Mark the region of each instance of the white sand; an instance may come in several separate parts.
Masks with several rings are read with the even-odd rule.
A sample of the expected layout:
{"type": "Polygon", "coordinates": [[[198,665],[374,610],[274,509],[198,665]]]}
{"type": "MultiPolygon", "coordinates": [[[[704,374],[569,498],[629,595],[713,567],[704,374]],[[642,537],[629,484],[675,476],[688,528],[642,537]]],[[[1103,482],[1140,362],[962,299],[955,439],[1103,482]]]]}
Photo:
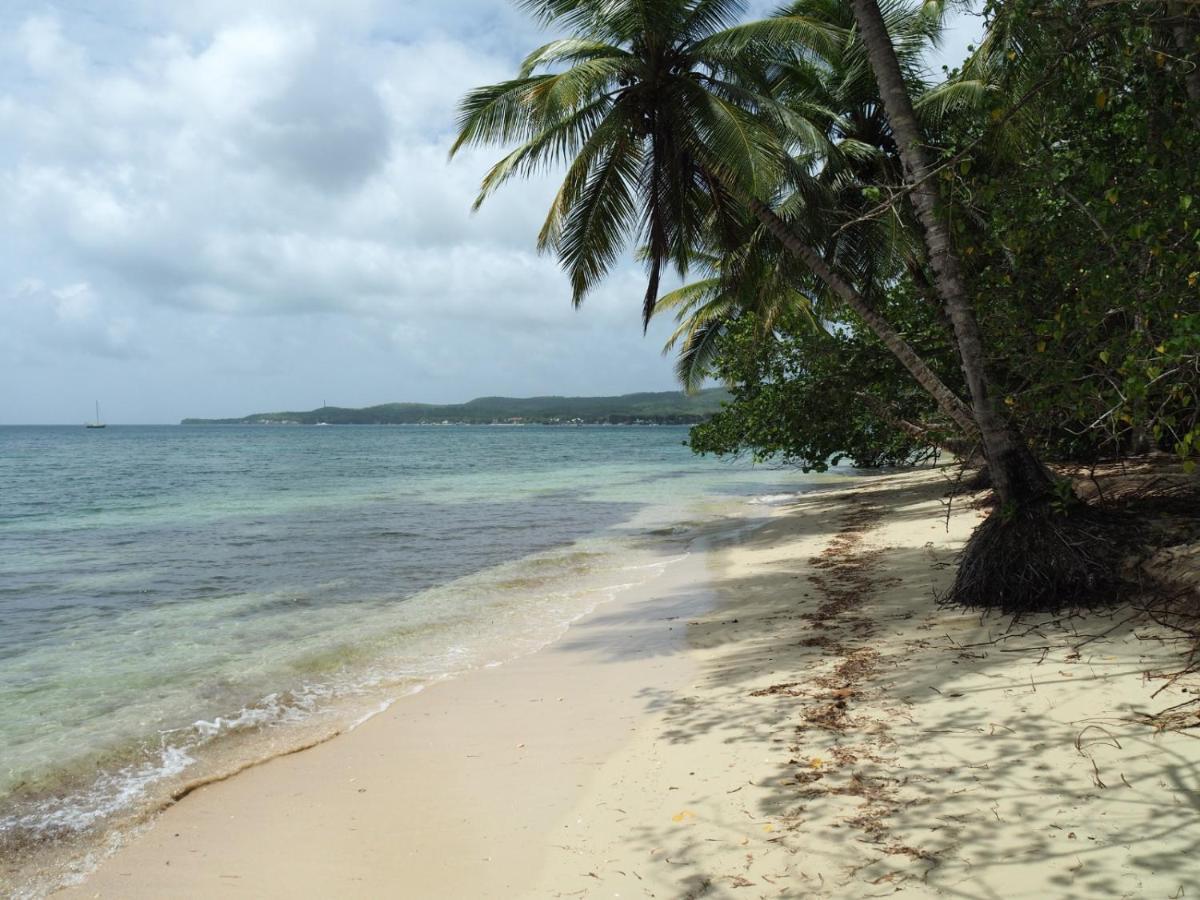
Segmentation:
{"type": "Polygon", "coordinates": [[[949,583],[953,555],[980,515],[960,501],[946,518],[940,472],[877,478],[856,491],[812,495],[776,512],[761,529],[669,570],[647,593],[626,595],[576,624],[558,644],[513,663],[435,686],[328,744],[265,764],[187,796],[67,896],[110,897],[867,897],[896,893],[958,897],[1187,897],[1200,895],[1200,730],[1157,733],[1138,716],[1187,700],[1200,684],[1148,680],[1144,673],[1178,668],[1180,650],[1160,628],[1121,622],[1122,615],[1024,625],[937,609],[931,592],[949,583]]]}

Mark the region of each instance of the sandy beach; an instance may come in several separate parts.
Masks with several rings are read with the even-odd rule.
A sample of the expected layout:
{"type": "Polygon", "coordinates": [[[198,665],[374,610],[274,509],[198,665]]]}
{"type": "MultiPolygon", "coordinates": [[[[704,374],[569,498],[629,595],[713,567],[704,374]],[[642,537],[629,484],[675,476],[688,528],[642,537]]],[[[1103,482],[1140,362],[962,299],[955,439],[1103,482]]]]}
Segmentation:
{"type": "Polygon", "coordinates": [[[1197,730],[1159,730],[1144,717],[1194,697],[1200,682],[1153,677],[1179,668],[1186,647],[1165,630],[1117,611],[1081,618],[1009,619],[938,608],[933,595],[948,585],[957,549],[983,514],[962,496],[946,509],[947,471],[927,470],[862,480],[849,489],[812,493],[773,507],[758,507],[740,528],[716,530],[642,590],[627,592],[574,624],[561,640],[530,656],[430,686],[341,737],[190,792],[60,897],[868,897],[897,893],[951,897],[1188,897],[1200,890],[1200,743],[1197,730]]]}

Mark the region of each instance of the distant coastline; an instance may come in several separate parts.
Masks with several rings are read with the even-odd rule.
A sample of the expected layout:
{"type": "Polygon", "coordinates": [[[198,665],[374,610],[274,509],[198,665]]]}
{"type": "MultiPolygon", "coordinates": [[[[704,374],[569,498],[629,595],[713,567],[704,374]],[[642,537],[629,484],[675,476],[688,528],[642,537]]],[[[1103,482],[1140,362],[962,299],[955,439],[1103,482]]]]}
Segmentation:
{"type": "Polygon", "coordinates": [[[391,403],[362,408],[321,407],[313,410],[257,413],[238,418],[207,419],[184,418],[181,425],[448,425],[687,425],[702,422],[718,411],[730,395],[722,388],[712,388],[690,395],[677,391],[640,393],[602,397],[573,397],[549,396],[526,398],[485,397],[458,404],[391,403]]]}

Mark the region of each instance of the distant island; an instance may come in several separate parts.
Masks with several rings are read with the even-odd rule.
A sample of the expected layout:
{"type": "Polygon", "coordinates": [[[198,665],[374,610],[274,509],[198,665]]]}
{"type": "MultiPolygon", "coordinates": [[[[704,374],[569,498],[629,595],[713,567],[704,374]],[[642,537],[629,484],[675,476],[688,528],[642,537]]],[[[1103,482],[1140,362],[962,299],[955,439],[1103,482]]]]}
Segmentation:
{"type": "Polygon", "coordinates": [[[405,425],[469,424],[474,425],[605,425],[628,424],[657,425],[694,424],[704,421],[718,411],[729,395],[724,388],[712,388],[690,395],[678,391],[637,393],[617,396],[595,397],[548,396],[527,398],[483,397],[459,404],[390,403],[357,409],[326,406],[308,411],[257,413],[238,418],[216,419],[184,418],[182,425],[405,425]]]}

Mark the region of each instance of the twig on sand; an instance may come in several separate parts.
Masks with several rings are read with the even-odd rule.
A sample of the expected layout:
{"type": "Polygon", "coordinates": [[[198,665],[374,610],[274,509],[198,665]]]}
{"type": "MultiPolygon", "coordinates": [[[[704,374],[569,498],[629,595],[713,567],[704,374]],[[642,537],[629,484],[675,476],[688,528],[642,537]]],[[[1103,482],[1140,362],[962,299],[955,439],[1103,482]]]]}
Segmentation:
{"type": "Polygon", "coordinates": [[[1102,632],[1092,636],[1081,642],[1071,647],[1076,653],[1081,648],[1094,641],[1107,636],[1122,625],[1135,620],[1142,615],[1142,611],[1138,610],[1137,612],[1119,621],[1102,632]]]}
{"type": "Polygon", "coordinates": [[[1093,768],[1093,779],[1096,786],[1100,788],[1106,788],[1107,786],[1100,777],[1100,771],[1094,757],[1083,749],[1083,736],[1088,730],[1095,729],[1102,731],[1117,749],[1121,749],[1121,744],[1108,730],[1099,725],[1091,724],[1080,730],[1075,739],[1074,746],[1079,754],[1089,760],[1093,768]]]}

